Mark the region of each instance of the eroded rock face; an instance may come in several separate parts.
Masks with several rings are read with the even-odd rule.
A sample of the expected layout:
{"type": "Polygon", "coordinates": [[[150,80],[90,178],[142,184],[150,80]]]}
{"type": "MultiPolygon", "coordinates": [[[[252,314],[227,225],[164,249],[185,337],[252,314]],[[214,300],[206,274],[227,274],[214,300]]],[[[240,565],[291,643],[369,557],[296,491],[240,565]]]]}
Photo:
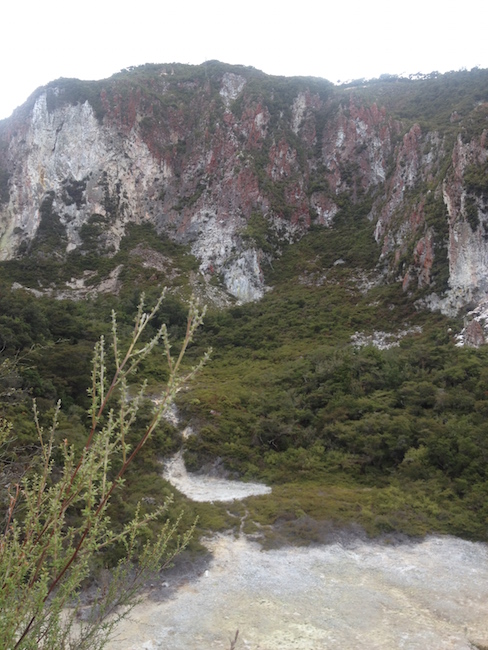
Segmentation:
{"type": "Polygon", "coordinates": [[[482,168],[488,160],[488,130],[484,130],[480,139],[464,143],[458,136],[452,155],[452,169],[444,184],[444,197],[449,217],[449,240],[450,286],[460,297],[460,301],[465,303],[473,298],[476,293],[485,294],[488,288],[488,250],[486,239],[488,224],[488,186],[484,192],[481,188],[473,188],[464,180],[469,167],[482,168]]]}
{"type": "Polygon", "coordinates": [[[412,119],[400,119],[391,100],[387,108],[366,88],[335,88],[327,82],[268,77],[252,69],[209,62],[203,66],[146,66],[101,82],[78,82],[76,87],[62,80],[37,91],[24,107],[0,125],[0,260],[28,253],[43,230],[56,228],[58,256],[90,245],[103,255],[117,251],[128,223],[150,223],[176,241],[189,243],[207,280],[217,273],[230,293],[242,302],[260,298],[266,289],[261,268],[285,243],[300,238],[312,224],[333,227],[334,218],[344,206],[368,205],[370,220],[374,223],[379,267],[408,291],[418,288],[433,290],[426,304],[450,314],[488,294],[488,181],[488,134],[488,103],[478,102],[464,116],[453,110],[447,130],[429,129],[412,119]],[[248,228],[255,215],[265,219],[271,244],[265,247],[248,228]],[[468,132],[465,127],[468,118],[478,126],[468,132]]]}
{"type": "Polygon", "coordinates": [[[159,172],[159,167],[144,142],[133,132],[126,136],[100,125],[90,104],[66,105],[52,112],[48,110],[46,92],[38,97],[33,107],[30,120],[10,140],[8,154],[13,172],[10,178],[10,202],[0,215],[3,232],[1,254],[2,259],[10,259],[23,245],[33,240],[39,228],[43,207],[50,202],[49,211],[58,216],[66,234],[64,245],[68,252],[81,244],[80,231],[93,215],[100,215],[104,224],[104,245],[106,249],[117,248],[128,220],[140,221],[148,217],[148,196],[149,186],[159,172]]]}

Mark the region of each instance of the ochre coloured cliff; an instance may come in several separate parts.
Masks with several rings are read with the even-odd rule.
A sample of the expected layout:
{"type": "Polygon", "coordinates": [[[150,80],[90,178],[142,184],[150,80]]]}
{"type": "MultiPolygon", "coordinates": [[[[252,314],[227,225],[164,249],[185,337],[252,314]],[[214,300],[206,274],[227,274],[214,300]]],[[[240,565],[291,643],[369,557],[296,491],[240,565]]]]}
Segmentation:
{"type": "Polygon", "coordinates": [[[242,302],[261,298],[266,288],[262,270],[285,243],[296,241],[312,227],[332,228],[340,212],[361,210],[373,224],[378,247],[377,268],[389,281],[401,282],[405,291],[423,290],[423,304],[450,314],[483,302],[488,293],[488,70],[432,75],[416,80],[389,77],[337,87],[322,79],[270,77],[252,68],[230,66],[214,61],[198,66],[152,64],[124,71],[107,80],[94,82],[61,79],[37,90],[10,118],[0,123],[0,258],[6,260],[28,254],[46,229],[57,234],[55,248],[42,254],[63,255],[94,245],[99,255],[111,255],[117,250],[129,223],[150,223],[176,241],[190,244],[206,279],[218,274],[229,293],[242,302]],[[256,217],[266,222],[272,244],[265,247],[248,226],[256,217]]]}

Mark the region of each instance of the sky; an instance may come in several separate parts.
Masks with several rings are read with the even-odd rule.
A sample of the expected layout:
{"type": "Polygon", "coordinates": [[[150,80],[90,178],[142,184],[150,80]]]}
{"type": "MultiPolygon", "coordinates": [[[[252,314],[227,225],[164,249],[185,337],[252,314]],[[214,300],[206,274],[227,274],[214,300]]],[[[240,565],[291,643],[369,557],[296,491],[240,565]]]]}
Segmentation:
{"type": "Polygon", "coordinates": [[[402,3],[391,0],[302,0],[295,2],[268,0],[197,0],[138,0],[128,3],[117,0],[85,0],[78,2],[63,0],[7,0],[10,6],[1,9],[2,35],[0,39],[0,119],[7,117],[38,87],[60,77],[74,77],[82,79],[104,79],[126,67],[150,63],[179,63],[199,64],[211,59],[254,67],[273,75],[322,77],[334,82],[377,77],[383,74],[413,74],[488,67],[487,25],[488,3],[484,0],[412,0],[402,3]]]}

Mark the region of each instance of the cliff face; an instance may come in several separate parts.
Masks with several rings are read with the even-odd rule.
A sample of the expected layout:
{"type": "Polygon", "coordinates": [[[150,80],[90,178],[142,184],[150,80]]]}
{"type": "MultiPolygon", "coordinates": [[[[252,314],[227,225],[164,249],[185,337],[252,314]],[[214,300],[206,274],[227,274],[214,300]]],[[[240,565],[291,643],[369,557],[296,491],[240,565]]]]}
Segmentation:
{"type": "Polygon", "coordinates": [[[258,299],[265,289],[262,264],[278,253],[282,243],[297,240],[313,225],[333,228],[336,215],[362,213],[375,225],[379,268],[408,291],[424,289],[424,302],[449,314],[484,299],[488,292],[488,72],[456,73],[417,81],[394,79],[336,89],[325,80],[272,78],[253,69],[210,62],[201,66],[145,66],[120,73],[102,83],[60,80],[38,90],[10,119],[0,123],[0,210],[1,260],[27,254],[46,232],[57,234],[57,245],[50,254],[64,256],[71,251],[94,250],[109,255],[118,249],[129,222],[150,223],[176,241],[189,243],[207,280],[218,273],[229,292],[242,301],[258,299]],[[256,219],[264,230],[265,241],[256,235],[256,219]]]}

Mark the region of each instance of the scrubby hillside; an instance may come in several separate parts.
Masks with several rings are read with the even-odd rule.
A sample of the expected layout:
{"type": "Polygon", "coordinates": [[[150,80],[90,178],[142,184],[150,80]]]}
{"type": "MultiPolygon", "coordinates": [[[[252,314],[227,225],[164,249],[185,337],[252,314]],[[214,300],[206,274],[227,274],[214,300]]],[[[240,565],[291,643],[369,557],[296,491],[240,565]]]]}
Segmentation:
{"type": "MultiPolygon", "coordinates": [[[[178,402],[181,427],[189,423],[194,433],[184,444],[188,468],[269,481],[274,493],[249,501],[246,528],[269,541],[323,539],[325,522],[359,524],[372,534],[395,531],[418,534],[436,530],[486,540],[487,382],[484,309],[487,289],[488,155],[488,71],[476,70],[411,80],[390,77],[338,87],[320,79],[269,77],[253,69],[210,62],[201,66],[150,65],[128,70],[100,83],[61,79],[37,90],[11,118],[0,123],[0,223],[2,234],[0,336],[4,357],[18,360],[3,373],[3,412],[14,420],[18,435],[8,453],[19,468],[33,451],[34,434],[27,402],[33,394],[47,413],[59,397],[64,402],[60,434],[76,442],[83,437],[90,353],[97,336],[109,332],[111,307],[118,311],[122,332],[126,331],[142,290],[155,297],[166,284],[171,289],[163,313],[177,342],[183,336],[185,301],[192,291],[210,305],[204,326],[188,357],[189,362],[210,345],[214,351],[210,364],[178,402]]],[[[141,494],[157,501],[167,492],[158,461],[182,444],[176,430],[167,423],[144,452],[137,470],[127,478],[128,497],[116,505],[122,520],[141,494]]],[[[239,523],[244,507],[227,508],[199,505],[202,528],[221,528],[239,523]]],[[[155,392],[165,377],[157,360],[140,368],[155,392]]]]}

